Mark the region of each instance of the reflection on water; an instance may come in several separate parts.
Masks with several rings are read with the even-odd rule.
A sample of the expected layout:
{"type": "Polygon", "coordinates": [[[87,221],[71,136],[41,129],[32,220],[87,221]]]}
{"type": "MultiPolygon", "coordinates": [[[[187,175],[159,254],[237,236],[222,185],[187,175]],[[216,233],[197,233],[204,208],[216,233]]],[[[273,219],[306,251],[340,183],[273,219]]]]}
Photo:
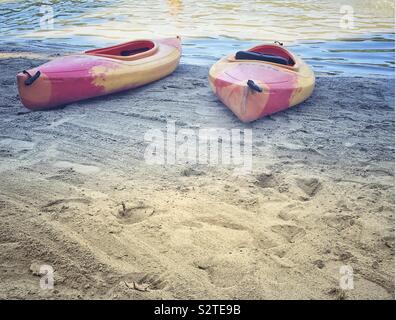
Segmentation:
{"type": "Polygon", "coordinates": [[[35,1],[0,1],[1,26],[6,34],[13,35],[24,33],[24,36],[64,36],[81,35],[98,36],[111,39],[124,39],[132,36],[143,37],[151,37],[156,34],[169,35],[179,34],[184,37],[216,37],[220,36],[241,39],[267,40],[275,38],[282,41],[335,39],[349,35],[375,32],[380,33],[393,32],[393,0],[330,0],[302,0],[298,1],[284,0],[255,1],[225,0],[159,0],[136,1],[124,0],[114,1],[110,0],[66,1],[49,0],[35,1]],[[55,29],[51,31],[39,30],[40,7],[46,3],[51,4],[55,17],[55,29]],[[353,13],[353,24],[346,26],[352,29],[339,27],[347,13],[353,13]]]}
{"type": "Polygon", "coordinates": [[[170,14],[174,16],[176,16],[181,13],[183,6],[183,1],[181,0],[168,0],[168,5],[170,14]]]}
{"type": "Polygon", "coordinates": [[[166,0],[130,1],[126,0],[50,1],[8,1],[0,0],[0,41],[18,41],[35,39],[40,46],[58,46],[63,43],[68,45],[70,50],[115,43],[137,38],[181,35],[184,40],[184,62],[205,64],[215,60],[225,53],[241,48],[249,47],[253,43],[277,40],[282,41],[308,60],[318,72],[334,74],[346,73],[359,74],[392,74],[393,67],[394,38],[392,34],[394,25],[394,2],[390,0],[331,0],[303,0],[295,1],[287,0],[253,1],[219,0],[215,1],[205,0],[166,0]],[[40,21],[44,13],[39,9],[46,4],[50,4],[54,14],[54,28],[50,30],[40,30],[40,21]]]}

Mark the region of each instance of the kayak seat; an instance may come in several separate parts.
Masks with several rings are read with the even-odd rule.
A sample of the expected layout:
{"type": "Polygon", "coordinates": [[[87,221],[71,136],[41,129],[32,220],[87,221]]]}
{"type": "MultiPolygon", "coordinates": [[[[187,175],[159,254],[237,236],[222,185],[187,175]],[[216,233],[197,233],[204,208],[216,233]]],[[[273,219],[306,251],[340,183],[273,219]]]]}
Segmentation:
{"type": "Polygon", "coordinates": [[[98,49],[86,51],[85,54],[106,57],[114,59],[124,60],[135,60],[153,55],[158,49],[157,45],[153,41],[147,40],[139,40],[105,48],[98,49]]]}
{"type": "Polygon", "coordinates": [[[120,55],[123,56],[130,56],[150,50],[150,48],[146,47],[142,47],[144,48],[140,48],[129,50],[124,50],[120,52],[120,55]]]}
{"type": "Polygon", "coordinates": [[[287,65],[292,65],[295,63],[289,59],[277,55],[267,54],[257,52],[247,51],[238,51],[235,56],[236,61],[237,60],[249,60],[264,61],[278,64],[287,65]]]}

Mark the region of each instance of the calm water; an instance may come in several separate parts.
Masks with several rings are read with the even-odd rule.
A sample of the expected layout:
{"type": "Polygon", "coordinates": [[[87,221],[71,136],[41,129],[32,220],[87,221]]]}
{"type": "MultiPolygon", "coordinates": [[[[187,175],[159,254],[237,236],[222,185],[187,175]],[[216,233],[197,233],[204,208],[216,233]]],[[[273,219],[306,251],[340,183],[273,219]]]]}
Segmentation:
{"type": "Polygon", "coordinates": [[[0,1],[0,39],[2,43],[26,41],[30,45],[71,50],[80,50],[124,41],[136,38],[182,35],[184,47],[183,59],[185,63],[201,64],[211,64],[224,54],[262,42],[278,40],[283,42],[308,61],[318,74],[390,76],[394,74],[394,2],[386,0],[313,1],[309,0],[292,1],[286,0],[260,1],[220,0],[216,1],[170,0],[129,1],[125,0],[113,1],[109,0],[67,1],[0,1]],[[53,29],[45,30],[40,23],[44,12],[52,9],[54,16],[53,29]]]}

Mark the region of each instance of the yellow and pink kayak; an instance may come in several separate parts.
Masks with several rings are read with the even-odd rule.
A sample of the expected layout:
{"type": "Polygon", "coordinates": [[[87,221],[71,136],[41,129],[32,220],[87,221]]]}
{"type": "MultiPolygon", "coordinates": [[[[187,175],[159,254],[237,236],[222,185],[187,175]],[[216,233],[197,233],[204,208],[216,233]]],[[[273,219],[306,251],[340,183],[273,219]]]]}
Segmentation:
{"type": "Polygon", "coordinates": [[[221,101],[243,122],[249,122],[288,108],[304,101],[312,94],[315,83],[315,77],[313,71],[303,60],[286,49],[282,45],[274,44],[265,44],[257,46],[246,51],[241,51],[223,58],[213,65],[209,73],[209,81],[212,89],[221,101]]]}
{"type": "Polygon", "coordinates": [[[26,108],[37,110],[47,109],[90,98],[104,95],[138,87],[152,82],[171,74],[178,66],[181,55],[181,41],[179,37],[155,40],[138,40],[110,47],[88,51],[80,54],[71,55],[55,59],[38,67],[22,72],[17,75],[18,88],[21,101],[26,108]]]}

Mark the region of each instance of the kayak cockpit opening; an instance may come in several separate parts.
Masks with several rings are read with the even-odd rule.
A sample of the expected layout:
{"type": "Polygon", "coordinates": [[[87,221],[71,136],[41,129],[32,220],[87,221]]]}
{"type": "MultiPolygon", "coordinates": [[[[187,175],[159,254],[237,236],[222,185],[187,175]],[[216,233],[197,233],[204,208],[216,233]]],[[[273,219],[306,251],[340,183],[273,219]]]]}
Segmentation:
{"type": "Polygon", "coordinates": [[[235,60],[251,60],[264,61],[287,66],[294,66],[295,62],[293,58],[289,52],[281,47],[272,45],[263,45],[261,46],[257,46],[246,51],[238,51],[235,56],[235,60]]]}
{"type": "Polygon", "coordinates": [[[90,50],[85,52],[86,54],[100,56],[109,57],[113,59],[128,60],[134,60],[142,58],[149,56],[153,54],[157,51],[157,47],[156,43],[150,40],[138,40],[114,46],[98,49],[90,50]]]}

